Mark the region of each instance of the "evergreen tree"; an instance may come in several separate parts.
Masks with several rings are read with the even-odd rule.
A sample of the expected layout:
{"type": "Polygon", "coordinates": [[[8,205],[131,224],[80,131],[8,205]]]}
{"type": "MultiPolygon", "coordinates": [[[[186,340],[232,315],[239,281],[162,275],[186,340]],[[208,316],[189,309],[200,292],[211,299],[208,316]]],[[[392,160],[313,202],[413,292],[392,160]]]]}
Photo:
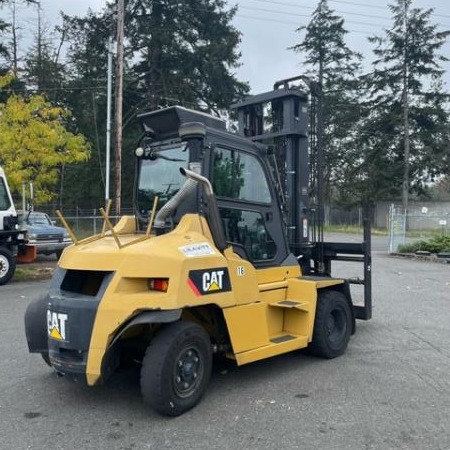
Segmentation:
{"type": "Polygon", "coordinates": [[[225,108],[248,92],[247,85],[239,82],[230,71],[238,65],[239,54],[236,49],[240,41],[240,33],[230,24],[237,8],[225,11],[226,2],[221,0],[174,1],[170,0],[157,0],[149,1],[136,0],[127,2],[126,36],[129,40],[138,61],[131,66],[138,87],[146,97],[148,106],[152,109],[162,104],[184,103],[188,106],[202,106],[214,110],[225,108]]]}
{"type": "MultiPolygon", "coordinates": [[[[15,56],[16,48],[17,43],[15,34],[16,30],[15,27],[15,23],[11,24],[0,18],[0,56],[7,57],[15,56]],[[10,29],[13,34],[12,45],[12,49],[6,44],[7,40],[4,39],[4,37],[10,29]]],[[[4,8],[5,6],[12,5],[13,9],[18,0],[0,0],[0,9],[4,8]]],[[[23,3],[27,4],[34,4],[39,0],[23,0],[23,3]]],[[[13,15],[16,13],[13,11],[13,15]]],[[[15,17],[12,19],[15,20],[15,17]]]]}
{"type": "MultiPolygon", "coordinates": [[[[4,40],[2,39],[1,38],[0,45],[0,56],[4,57],[8,56],[8,54],[7,47],[3,44],[4,40]]],[[[1,18],[0,21],[0,36],[3,36],[8,27],[8,24],[4,21],[1,18]]]]}
{"type": "Polygon", "coordinates": [[[29,87],[45,93],[48,99],[52,101],[61,101],[63,97],[60,89],[63,85],[66,79],[65,66],[59,61],[61,50],[65,40],[65,31],[58,28],[51,32],[45,22],[40,5],[37,5],[37,28],[34,41],[25,58],[24,77],[29,87]],[[59,45],[55,47],[51,42],[57,38],[59,41],[59,45]]]}
{"type": "Polygon", "coordinates": [[[373,50],[376,58],[373,64],[373,71],[365,77],[369,93],[368,114],[360,132],[359,153],[354,159],[360,163],[352,168],[354,179],[358,181],[352,190],[364,191],[375,199],[382,199],[402,195],[403,207],[407,208],[409,191],[421,193],[426,182],[432,181],[440,174],[448,172],[449,162],[449,119],[445,109],[448,96],[444,89],[442,78],[443,70],[440,64],[447,59],[440,54],[446,35],[437,31],[437,26],[431,22],[432,9],[411,8],[412,0],[397,0],[389,7],[392,14],[392,25],[383,36],[376,36],[369,39],[375,46],[373,50]]]}
{"type": "MultiPolygon", "coordinates": [[[[179,104],[195,109],[218,110],[228,106],[248,93],[248,86],[236,79],[232,71],[238,64],[239,54],[236,49],[239,39],[239,34],[230,23],[236,10],[224,11],[226,4],[223,0],[208,0],[181,2],[162,0],[145,1],[137,0],[127,0],[126,5],[125,26],[123,130],[124,134],[122,169],[123,198],[131,201],[134,170],[132,153],[141,131],[135,119],[139,112],[164,106],[179,104]]],[[[104,153],[105,128],[99,125],[105,123],[107,49],[109,36],[115,36],[116,11],[114,2],[110,2],[101,13],[89,13],[84,17],[64,17],[64,26],[69,44],[68,56],[70,72],[66,87],[65,101],[71,106],[81,128],[89,140],[94,143],[93,156],[88,165],[76,165],[68,171],[66,179],[84,180],[79,197],[94,205],[102,204],[103,186],[99,182],[104,153]],[[86,181],[95,174],[96,183],[86,181]]]]}
{"type": "Polygon", "coordinates": [[[329,6],[327,0],[321,0],[313,13],[310,23],[305,27],[297,28],[298,32],[304,34],[303,41],[291,48],[295,51],[305,55],[305,67],[322,86],[324,131],[325,172],[324,176],[326,196],[330,197],[335,186],[342,176],[342,164],[348,151],[349,140],[353,134],[359,118],[358,97],[358,80],[356,76],[360,69],[361,55],[351,50],[345,42],[347,31],[344,26],[344,19],[336,14],[329,6]]]}

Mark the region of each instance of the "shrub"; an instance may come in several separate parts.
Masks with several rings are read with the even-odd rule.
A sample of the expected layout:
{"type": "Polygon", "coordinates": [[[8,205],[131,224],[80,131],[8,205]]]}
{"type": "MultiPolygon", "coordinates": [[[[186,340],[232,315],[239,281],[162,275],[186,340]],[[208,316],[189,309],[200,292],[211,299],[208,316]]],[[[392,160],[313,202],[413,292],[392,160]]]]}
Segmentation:
{"type": "Polygon", "coordinates": [[[422,240],[417,242],[401,245],[398,247],[398,251],[402,253],[413,253],[419,251],[427,251],[431,253],[437,253],[445,251],[450,251],[450,236],[439,236],[430,239],[426,241],[422,240]]]}

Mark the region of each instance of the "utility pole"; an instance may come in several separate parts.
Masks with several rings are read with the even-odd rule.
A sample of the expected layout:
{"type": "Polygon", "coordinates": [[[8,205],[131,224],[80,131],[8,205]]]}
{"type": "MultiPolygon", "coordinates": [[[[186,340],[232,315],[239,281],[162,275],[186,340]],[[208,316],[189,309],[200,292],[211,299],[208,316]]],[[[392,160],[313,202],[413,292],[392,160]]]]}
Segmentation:
{"type": "Polygon", "coordinates": [[[43,78],[43,73],[42,52],[43,42],[42,19],[42,11],[41,2],[40,0],[37,2],[38,22],[38,26],[37,47],[38,45],[37,52],[37,56],[38,60],[37,65],[37,86],[39,90],[43,89],[44,85],[43,78]]]}
{"type": "Polygon", "coordinates": [[[115,109],[115,211],[117,216],[119,216],[121,212],[121,164],[122,142],[122,115],[123,81],[123,48],[124,26],[124,0],[117,0],[117,33],[116,37],[117,45],[116,64],[115,109]]]}
{"type": "Polygon", "coordinates": [[[409,112],[408,83],[409,79],[408,62],[408,44],[409,46],[408,37],[408,23],[409,19],[408,14],[408,2],[405,1],[404,6],[404,40],[403,63],[403,93],[402,97],[403,107],[403,119],[404,141],[404,159],[402,187],[402,206],[406,213],[407,212],[409,197],[409,170],[410,148],[410,135],[409,112]]]}
{"type": "Polygon", "coordinates": [[[106,131],[106,161],[105,166],[106,170],[105,179],[105,207],[106,207],[110,198],[110,163],[111,141],[111,119],[112,77],[112,59],[113,55],[112,42],[112,38],[110,35],[108,43],[108,54],[107,87],[107,108],[106,131]]]}
{"type": "Polygon", "coordinates": [[[17,30],[16,9],[16,1],[13,1],[12,6],[12,13],[13,15],[12,20],[13,18],[12,27],[12,35],[13,55],[13,71],[15,76],[18,77],[18,43],[17,30]]]}

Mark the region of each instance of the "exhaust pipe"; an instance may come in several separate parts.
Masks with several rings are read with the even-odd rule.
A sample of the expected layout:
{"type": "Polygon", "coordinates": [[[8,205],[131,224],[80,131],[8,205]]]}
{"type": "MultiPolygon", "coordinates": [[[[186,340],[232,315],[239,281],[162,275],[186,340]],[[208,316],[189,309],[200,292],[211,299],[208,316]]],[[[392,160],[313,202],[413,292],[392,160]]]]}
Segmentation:
{"type": "Polygon", "coordinates": [[[223,228],[215,195],[214,194],[212,186],[209,180],[205,177],[185,168],[180,168],[181,174],[191,180],[202,185],[207,199],[207,212],[208,220],[215,245],[217,249],[221,252],[228,246],[223,228]]]}

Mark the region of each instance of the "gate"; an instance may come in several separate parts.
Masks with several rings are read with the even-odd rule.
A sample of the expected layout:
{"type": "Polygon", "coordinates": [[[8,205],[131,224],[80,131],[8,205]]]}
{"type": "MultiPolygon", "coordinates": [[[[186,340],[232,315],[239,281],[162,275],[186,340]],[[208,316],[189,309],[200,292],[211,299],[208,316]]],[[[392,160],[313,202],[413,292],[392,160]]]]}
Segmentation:
{"type": "Polygon", "coordinates": [[[399,245],[405,244],[406,232],[406,210],[400,207],[396,207],[394,204],[391,204],[389,210],[389,228],[388,251],[389,253],[393,253],[397,251],[399,245]]]}

